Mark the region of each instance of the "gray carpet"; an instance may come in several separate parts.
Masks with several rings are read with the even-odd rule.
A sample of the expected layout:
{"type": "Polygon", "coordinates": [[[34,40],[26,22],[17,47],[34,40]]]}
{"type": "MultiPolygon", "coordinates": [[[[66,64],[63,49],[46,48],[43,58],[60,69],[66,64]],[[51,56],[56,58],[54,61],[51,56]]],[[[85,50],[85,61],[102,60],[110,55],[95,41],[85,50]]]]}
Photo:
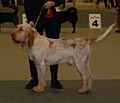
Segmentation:
{"type": "Polygon", "coordinates": [[[78,80],[73,81],[71,80],[67,81],[63,80],[65,81],[61,81],[64,87],[64,89],[60,90],[50,88],[50,81],[48,81],[45,91],[46,92],[40,93],[35,93],[31,90],[28,90],[24,89],[24,87],[27,82],[28,81],[0,81],[0,103],[120,103],[120,80],[100,80],[94,81],[93,89],[92,92],[91,92],[87,94],[77,94],[76,92],[78,88],[79,88],[82,83],[82,81],[78,81],[78,80]]]}

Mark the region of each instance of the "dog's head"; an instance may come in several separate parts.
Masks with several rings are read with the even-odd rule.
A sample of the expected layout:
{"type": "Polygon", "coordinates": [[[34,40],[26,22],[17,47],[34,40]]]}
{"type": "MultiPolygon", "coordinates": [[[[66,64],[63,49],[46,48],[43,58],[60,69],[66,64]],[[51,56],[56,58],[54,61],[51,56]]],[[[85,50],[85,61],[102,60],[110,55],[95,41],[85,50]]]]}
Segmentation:
{"type": "Polygon", "coordinates": [[[34,41],[34,40],[37,34],[36,29],[32,28],[29,24],[21,24],[19,25],[18,25],[16,30],[11,33],[11,36],[12,40],[16,43],[23,44],[21,45],[26,44],[27,44],[30,49],[33,45],[34,41]]]}

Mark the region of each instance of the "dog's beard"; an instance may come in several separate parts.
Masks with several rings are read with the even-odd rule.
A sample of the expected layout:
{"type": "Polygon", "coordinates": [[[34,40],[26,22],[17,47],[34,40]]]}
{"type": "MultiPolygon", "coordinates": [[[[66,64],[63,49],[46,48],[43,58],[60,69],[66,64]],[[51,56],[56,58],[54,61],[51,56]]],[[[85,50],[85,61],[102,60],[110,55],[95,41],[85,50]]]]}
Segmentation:
{"type": "Polygon", "coordinates": [[[12,38],[12,40],[15,44],[19,44],[23,47],[24,46],[24,42],[19,41],[21,40],[15,40],[17,39],[12,38]]]}

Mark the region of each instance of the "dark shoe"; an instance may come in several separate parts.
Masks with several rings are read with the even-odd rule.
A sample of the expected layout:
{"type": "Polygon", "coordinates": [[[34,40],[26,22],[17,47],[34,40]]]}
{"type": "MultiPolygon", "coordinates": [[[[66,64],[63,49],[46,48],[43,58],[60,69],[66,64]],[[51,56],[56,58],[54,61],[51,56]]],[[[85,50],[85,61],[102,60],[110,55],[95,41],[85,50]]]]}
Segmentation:
{"type": "Polygon", "coordinates": [[[63,89],[63,87],[61,83],[57,80],[53,81],[52,79],[51,82],[51,87],[57,89],[63,89]]]}
{"type": "Polygon", "coordinates": [[[107,6],[104,8],[110,9],[112,9],[108,6],[107,6]]]}
{"type": "Polygon", "coordinates": [[[116,8],[116,6],[114,5],[110,6],[113,8],[116,8]]]}
{"type": "Polygon", "coordinates": [[[120,30],[116,30],[115,33],[120,33],[120,30]]]}
{"type": "Polygon", "coordinates": [[[31,79],[29,83],[25,86],[25,89],[32,89],[35,85],[36,87],[38,83],[38,79],[31,79]]]}

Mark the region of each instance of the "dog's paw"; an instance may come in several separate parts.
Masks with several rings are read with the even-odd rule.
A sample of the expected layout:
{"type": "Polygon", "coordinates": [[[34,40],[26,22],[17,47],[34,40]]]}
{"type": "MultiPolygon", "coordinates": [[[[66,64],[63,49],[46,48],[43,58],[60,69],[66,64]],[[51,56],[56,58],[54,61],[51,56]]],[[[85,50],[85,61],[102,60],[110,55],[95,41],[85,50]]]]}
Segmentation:
{"type": "Polygon", "coordinates": [[[90,89],[85,88],[81,88],[76,92],[80,94],[85,94],[91,91],[90,90],[90,89]]]}
{"type": "Polygon", "coordinates": [[[33,86],[33,91],[37,93],[45,92],[44,91],[44,86],[39,85],[34,87],[33,86]]]}

